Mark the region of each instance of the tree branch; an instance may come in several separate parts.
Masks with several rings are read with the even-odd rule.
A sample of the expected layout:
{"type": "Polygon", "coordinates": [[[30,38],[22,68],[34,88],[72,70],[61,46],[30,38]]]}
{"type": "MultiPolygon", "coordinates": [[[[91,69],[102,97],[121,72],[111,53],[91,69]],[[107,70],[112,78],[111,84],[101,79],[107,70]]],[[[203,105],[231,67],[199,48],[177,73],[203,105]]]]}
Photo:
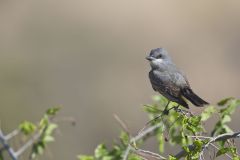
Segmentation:
{"type": "Polygon", "coordinates": [[[0,130],[0,141],[2,144],[4,149],[7,150],[7,151],[12,159],[13,160],[17,160],[18,157],[17,156],[13,149],[12,149],[8,143],[6,138],[3,133],[1,129],[0,130]]]}
{"type": "MultiPolygon", "coordinates": [[[[163,123],[159,123],[155,125],[150,127],[147,129],[141,132],[141,134],[139,134],[136,136],[132,138],[131,139],[129,144],[124,154],[123,155],[123,160],[127,160],[129,154],[131,150],[133,150],[137,152],[139,150],[131,146],[132,143],[134,143],[139,140],[142,139],[148,135],[153,132],[160,127],[163,126],[163,123]]],[[[161,156],[160,158],[163,159],[167,159],[161,156]]]]}
{"type": "MultiPolygon", "coordinates": [[[[226,133],[219,135],[218,136],[209,138],[209,137],[195,136],[195,137],[200,139],[204,139],[208,138],[210,139],[208,143],[203,146],[203,151],[211,144],[215,142],[229,140],[227,139],[240,138],[240,131],[237,132],[231,133],[226,133]]],[[[184,150],[182,150],[176,154],[175,157],[179,159],[187,155],[187,152],[184,150]]],[[[191,144],[193,145],[190,145],[188,146],[189,150],[194,150],[195,146],[196,145],[191,144]]]]}
{"type": "Polygon", "coordinates": [[[5,134],[5,139],[8,140],[12,138],[20,133],[20,130],[18,129],[16,129],[14,130],[10,133],[6,135],[5,134]]]}
{"type": "MultiPolygon", "coordinates": [[[[146,128],[151,122],[155,121],[160,118],[162,118],[163,114],[164,116],[165,114],[163,111],[161,114],[157,116],[153,119],[148,122],[147,123],[138,133],[135,137],[131,138],[130,142],[128,146],[123,155],[123,160],[127,160],[129,154],[132,149],[137,155],[141,156],[141,157],[146,159],[146,155],[148,157],[147,160],[153,159],[154,157],[154,160],[157,159],[166,159],[166,158],[158,154],[148,151],[139,149],[135,147],[132,147],[132,143],[134,143],[139,140],[142,139],[143,139],[160,127],[164,127],[165,126],[163,122],[161,122],[146,129],[146,128]]],[[[177,112],[181,113],[183,115],[187,115],[192,116],[192,113],[188,111],[181,109],[175,106],[167,110],[169,111],[173,109],[177,112]]],[[[126,124],[117,117],[117,119],[116,119],[120,124],[124,130],[126,130],[125,128],[126,124]]],[[[172,123],[173,125],[176,121],[172,123]]],[[[164,128],[163,129],[164,131],[164,128]]]]}
{"type": "Polygon", "coordinates": [[[33,137],[25,143],[22,147],[18,149],[19,150],[15,152],[16,156],[19,157],[22,153],[23,155],[23,151],[24,153],[36,140],[40,138],[41,134],[39,133],[35,133],[37,134],[33,135],[33,137]]]}

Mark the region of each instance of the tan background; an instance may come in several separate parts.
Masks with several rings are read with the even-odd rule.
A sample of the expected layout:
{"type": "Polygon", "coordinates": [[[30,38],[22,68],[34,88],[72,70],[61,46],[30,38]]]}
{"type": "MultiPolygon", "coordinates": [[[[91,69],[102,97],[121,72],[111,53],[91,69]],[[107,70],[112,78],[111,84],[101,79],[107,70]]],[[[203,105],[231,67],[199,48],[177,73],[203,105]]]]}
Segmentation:
{"type": "MultiPolygon", "coordinates": [[[[151,103],[151,97],[154,93],[150,85],[147,75],[150,67],[144,58],[152,48],[161,47],[167,48],[176,64],[186,73],[193,88],[196,92],[210,102],[214,103],[225,97],[232,96],[240,98],[239,74],[240,60],[240,1],[232,0],[225,1],[213,0],[194,1],[188,0],[176,1],[153,0],[149,1],[137,0],[125,0],[121,1],[105,0],[101,1],[81,0],[46,0],[38,1],[0,0],[0,104],[1,108],[0,117],[2,129],[7,132],[13,130],[23,119],[37,121],[48,107],[60,104],[64,107],[61,112],[61,116],[74,116],[77,122],[77,127],[72,127],[66,123],[61,124],[61,133],[57,135],[57,142],[51,144],[48,155],[40,159],[60,159],[58,160],[74,159],[77,154],[84,153],[91,154],[98,143],[103,142],[109,143],[118,136],[119,128],[112,115],[114,112],[128,123],[133,133],[143,126],[148,118],[141,108],[142,104],[151,103]]],[[[148,145],[148,149],[157,149],[152,145],[148,145]]],[[[236,116],[234,121],[238,121],[236,116]]]]}

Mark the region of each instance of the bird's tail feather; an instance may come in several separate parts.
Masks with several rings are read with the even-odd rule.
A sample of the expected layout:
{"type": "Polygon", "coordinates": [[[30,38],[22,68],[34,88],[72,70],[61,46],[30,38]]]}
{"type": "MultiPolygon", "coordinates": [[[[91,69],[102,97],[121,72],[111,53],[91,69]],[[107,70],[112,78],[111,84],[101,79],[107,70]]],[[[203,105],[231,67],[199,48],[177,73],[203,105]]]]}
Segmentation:
{"type": "Polygon", "coordinates": [[[192,90],[193,89],[188,88],[184,88],[183,90],[182,88],[182,95],[186,98],[192,103],[197,106],[201,107],[205,105],[209,104],[209,103],[205,101],[195,94],[192,90]]]}

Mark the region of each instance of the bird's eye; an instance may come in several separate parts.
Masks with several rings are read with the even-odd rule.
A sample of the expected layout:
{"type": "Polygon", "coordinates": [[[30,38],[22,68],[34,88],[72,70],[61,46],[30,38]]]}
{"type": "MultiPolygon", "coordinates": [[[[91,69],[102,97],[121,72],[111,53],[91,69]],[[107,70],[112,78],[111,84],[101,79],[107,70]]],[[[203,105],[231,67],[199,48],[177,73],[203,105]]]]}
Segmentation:
{"type": "Polygon", "coordinates": [[[159,59],[162,58],[162,54],[160,54],[155,58],[159,59]]]}

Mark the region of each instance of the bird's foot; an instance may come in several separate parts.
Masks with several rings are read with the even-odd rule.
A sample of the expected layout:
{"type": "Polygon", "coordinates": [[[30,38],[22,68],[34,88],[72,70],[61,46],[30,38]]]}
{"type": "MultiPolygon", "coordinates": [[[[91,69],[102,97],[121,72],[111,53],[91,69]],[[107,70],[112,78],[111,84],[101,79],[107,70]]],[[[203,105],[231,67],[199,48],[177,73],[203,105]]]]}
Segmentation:
{"type": "Polygon", "coordinates": [[[164,114],[162,115],[168,115],[170,110],[171,109],[167,110],[169,109],[164,109],[162,113],[164,114]]]}
{"type": "Polygon", "coordinates": [[[180,108],[178,107],[180,106],[178,106],[174,107],[174,109],[175,111],[183,114],[184,115],[189,115],[190,117],[194,115],[189,111],[185,110],[184,110],[180,108]]]}

